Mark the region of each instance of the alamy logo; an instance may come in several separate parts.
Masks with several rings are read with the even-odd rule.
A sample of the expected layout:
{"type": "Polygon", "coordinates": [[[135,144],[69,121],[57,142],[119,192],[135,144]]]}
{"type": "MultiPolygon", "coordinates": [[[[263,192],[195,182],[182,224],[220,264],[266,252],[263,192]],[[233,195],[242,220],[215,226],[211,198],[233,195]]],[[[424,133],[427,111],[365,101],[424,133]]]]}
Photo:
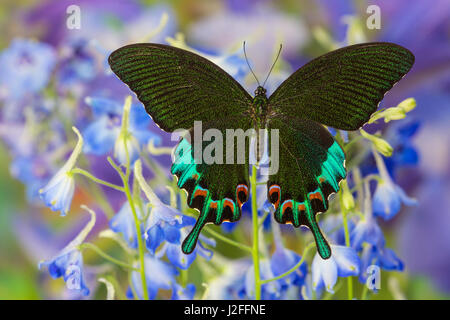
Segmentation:
{"type": "Polygon", "coordinates": [[[66,20],[66,27],[71,30],[76,29],[81,29],[81,10],[79,6],[77,5],[71,5],[67,7],[66,12],[68,16],[66,20]]]}
{"type": "Polygon", "coordinates": [[[186,130],[180,129],[172,134],[172,141],[177,141],[181,134],[188,143],[185,150],[179,150],[180,154],[192,153],[194,157],[180,157],[179,163],[190,164],[188,163],[203,164],[244,164],[247,162],[251,165],[259,164],[262,175],[273,175],[277,173],[279,168],[279,129],[273,129],[269,130],[265,129],[256,130],[252,128],[245,131],[242,129],[226,129],[225,132],[215,128],[203,129],[201,121],[194,121],[193,136],[186,130]],[[193,153],[190,149],[193,148],[193,153]]]}
{"type": "Polygon", "coordinates": [[[367,7],[366,13],[370,14],[371,15],[367,18],[366,23],[367,28],[371,30],[376,29],[381,29],[381,11],[379,6],[375,5],[371,5],[367,7]]]}
{"type": "Polygon", "coordinates": [[[369,265],[371,266],[367,267],[366,272],[368,275],[366,282],[366,284],[367,288],[373,291],[378,290],[381,288],[381,270],[379,266],[375,265],[369,265]]]}
{"type": "Polygon", "coordinates": [[[76,290],[80,290],[81,288],[81,271],[78,265],[70,265],[66,270],[65,276],[67,280],[66,281],[66,287],[69,289],[76,290]]]}

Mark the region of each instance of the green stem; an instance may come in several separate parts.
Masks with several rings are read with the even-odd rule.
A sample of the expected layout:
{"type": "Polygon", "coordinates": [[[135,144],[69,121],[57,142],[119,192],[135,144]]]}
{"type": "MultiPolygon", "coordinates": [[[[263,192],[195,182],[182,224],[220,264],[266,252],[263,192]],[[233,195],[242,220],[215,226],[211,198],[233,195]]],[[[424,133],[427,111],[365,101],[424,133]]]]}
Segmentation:
{"type": "Polygon", "coordinates": [[[296,271],[304,262],[306,258],[306,256],[309,250],[315,246],[315,243],[313,242],[309,244],[305,247],[301,260],[296,264],[296,265],[286,272],[276,277],[269,279],[263,280],[262,279],[261,284],[264,284],[281,279],[296,271]]]}
{"type": "MultiPolygon", "coordinates": [[[[145,262],[144,258],[145,254],[145,250],[141,234],[141,222],[138,216],[130,190],[128,182],[124,178],[124,185],[125,193],[131,209],[136,227],[139,254],[140,268],[141,279],[143,288],[143,296],[145,301],[149,299],[146,282],[145,269],[145,262]]],[[[125,175],[129,177],[129,174],[125,175]]]]}
{"type": "Polygon", "coordinates": [[[182,287],[184,287],[185,288],[188,282],[189,275],[188,274],[188,270],[186,269],[180,271],[180,278],[182,287]]]}
{"type": "Polygon", "coordinates": [[[259,219],[259,227],[261,228],[263,226],[264,222],[269,214],[270,214],[270,211],[266,211],[263,216],[259,219]]]}
{"type": "Polygon", "coordinates": [[[366,300],[367,298],[368,293],[369,289],[368,291],[368,286],[366,285],[364,285],[362,293],[361,300],[366,300]]]}
{"type": "Polygon", "coordinates": [[[80,174],[99,184],[101,184],[109,187],[122,192],[124,191],[124,188],[108,182],[98,178],[94,176],[90,173],[80,168],[75,168],[71,170],[71,173],[78,174],[80,174]]]}
{"type": "MultiPolygon", "coordinates": [[[[126,168],[126,172],[124,176],[122,174],[124,188],[127,198],[128,199],[135,223],[138,243],[139,256],[140,266],[140,272],[142,284],[143,292],[143,300],[149,300],[146,277],[145,272],[145,249],[141,233],[142,226],[141,225],[141,221],[138,216],[130,188],[129,184],[129,180],[131,172],[131,164],[128,149],[126,144],[126,140],[124,140],[124,144],[126,153],[126,157],[127,163],[126,168]]],[[[124,112],[124,117],[123,121],[128,121],[128,112],[124,112]]],[[[128,123],[125,125],[128,126],[128,123]]]]}
{"type": "MultiPolygon", "coordinates": [[[[108,155],[107,160],[110,164],[116,171],[122,179],[122,180],[125,179],[125,176],[123,172],[119,166],[118,166],[110,156],[109,157],[108,155]]],[[[122,191],[124,191],[123,189],[122,191]]]]}
{"type": "Polygon", "coordinates": [[[251,187],[252,209],[253,240],[252,254],[254,270],[255,290],[255,300],[261,300],[261,285],[260,268],[259,245],[259,224],[257,202],[256,186],[257,172],[257,167],[254,165],[252,165],[252,174],[250,179],[251,187]]]}
{"type": "Polygon", "coordinates": [[[115,277],[111,275],[104,277],[114,286],[116,295],[119,300],[127,300],[126,294],[123,291],[119,283],[115,277]]]}
{"type": "Polygon", "coordinates": [[[377,181],[378,183],[382,183],[383,181],[383,180],[379,175],[375,174],[370,174],[368,175],[356,183],[350,191],[352,193],[358,190],[365,182],[369,182],[373,180],[377,181]]]}
{"type": "MultiPolygon", "coordinates": [[[[369,292],[369,288],[367,284],[366,283],[363,287],[361,298],[361,300],[367,300],[369,292]]],[[[374,260],[375,259],[371,259],[369,262],[369,265],[373,264],[374,260]]]]}
{"type": "Polygon", "coordinates": [[[239,248],[245,251],[252,253],[252,247],[246,245],[230,239],[226,237],[215,231],[208,228],[205,228],[205,231],[214,237],[222,241],[239,248]]]}
{"type": "Polygon", "coordinates": [[[133,276],[132,272],[129,272],[128,275],[128,282],[130,286],[131,290],[133,294],[134,299],[137,300],[139,299],[139,296],[138,296],[132,280],[132,274],[133,276]]]}
{"type": "Polygon", "coordinates": [[[106,253],[97,246],[91,243],[84,243],[79,246],[80,250],[89,249],[93,250],[94,251],[99,255],[105,259],[111,262],[124,268],[129,269],[136,271],[138,271],[138,269],[134,267],[127,263],[113,257],[106,253]]]}
{"type": "MultiPolygon", "coordinates": [[[[340,205],[343,216],[343,223],[345,239],[345,243],[347,247],[350,247],[350,235],[348,227],[348,219],[347,212],[343,203],[343,200],[342,189],[339,193],[340,205]]],[[[350,275],[347,279],[348,299],[348,300],[352,300],[353,298],[353,279],[350,275]]]]}
{"type": "MultiPolygon", "coordinates": [[[[126,164],[125,173],[121,170],[119,166],[111,159],[113,158],[108,157],[108,161],[116,170],[120,176],[122,180],[123,184],[123,190],[125,193],[131,209],[133,216],[136,228],[137,239],[138,243],[139,261],[140,267],[138,271],[140,272],[142,285],[143,297],[144,300],[149,300],[146,277],[145,274],[145,250],[144,245],[141,234],[141,221],[138,216],[129,184],[130,172],[131,174],[130,165],[131,167],[129,152],[126,143],[126,139],[124,139],[124,144],[126,155],[126,164]]],[[[129,106],[125,107],[124,114],[122,121],[122,131],[126,130],[127,126],[129,106]]]]}
{"type": "Polygon", "coordinates": [[[361,139],[363,138],[361,137],[363,136],[359,135],[357,136],[347,143],[344,147],[344,151],[347,153],[351,146],[352,146],[361,139]]]}

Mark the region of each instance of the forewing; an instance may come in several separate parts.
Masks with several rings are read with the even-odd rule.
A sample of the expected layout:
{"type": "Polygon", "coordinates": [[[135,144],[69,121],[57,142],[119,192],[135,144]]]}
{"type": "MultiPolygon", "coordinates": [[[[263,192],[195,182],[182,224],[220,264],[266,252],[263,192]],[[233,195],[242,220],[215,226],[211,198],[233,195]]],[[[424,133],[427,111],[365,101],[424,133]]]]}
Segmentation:
{"type": "Polygon", "coordinates": [[[390,43],[365,43],[345,47],[328,53],[313,60],[299,69],[280,85],[269,99],[269,109],[276,114],[306,118],[338,129],[351,130],[356,130],[366,123],[383,98],[385,93],[409,71],[414,62],[414,55],[408,50],[398,45],[390,43]]]}
{"type": "Polygon", "coordinates": [[[275,205],[275,220],[281,224],[289,223],[297,227],[304,225],[308,226],[313,233],[319,253],[323,259],[331,256],[331,250],[319,228],[316,219],[316,213],[328,210],[328,195],[339,190],[339,183],[346,175],[344,164],[345,158],[343,150],[330,134],[327,129],[311,120],[299,118],[278,117],[271,119],[268,125],[268,129],[279,129],[279,169],[276,174],[269,176],[268,185],[268,200],[275,205]]]}
{"type": "Polygon", "coordinates": [[[194,121],[209,121],[213,119],[230,117],[245,112],[251,104],[251,96],[232,77],[219,67],[205,58],[188,51],[161,44],[143,43],[129,45],[118,49],[109,56],[109,63],[113,72],[135,92],[137,96],[153,119],[163,130],[171,132],[177,129],[189,129],[194,126],[194,121]]]}

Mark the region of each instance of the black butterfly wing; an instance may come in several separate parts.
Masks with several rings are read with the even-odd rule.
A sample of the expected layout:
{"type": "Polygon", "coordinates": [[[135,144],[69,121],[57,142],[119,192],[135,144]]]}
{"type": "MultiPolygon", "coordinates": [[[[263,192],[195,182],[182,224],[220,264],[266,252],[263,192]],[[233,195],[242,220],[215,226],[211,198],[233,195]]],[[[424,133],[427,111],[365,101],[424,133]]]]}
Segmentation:
{"type": "MultiPolygon", "coordinates": [[[[325,127],[311,120],[300,118],[279,116],[270,119],[267,126],[270,133],[272,129],[279,129],[279,169],[277,173],[269,176],[268,184],[268,200],[275,205],[275,220],[281,224],[289,223],[297,227],[304,225],[308,226],[313,233],[320,256],[325,259],[331,257],[331,249],[319,228],[316,219],[316,213],[328,210],[328,196],[332,193],[337,192],[339,188],[339,183],[347,174],[344,166],[345,158],[344,152],[325,127]]],[[[269,139],[273,139],[271,134],[269,139]]]]}
{"type": "Polygon", "coordinates": [[[210,61],[194,53],[181,49],[161,44],[142,43],[125,46],[114,51],[109,57],[108,61],[113,72],[135,93],[155,122],[165,131],[172,132],[177,129],[191,129],[194,125],[194,121],[208,121],[219,118],[227,118],[245,112],[250,106],[252,99],[245,89],[225,71],[210,61]]]}
{"type": "Polygon", "coordinates": [[[316,58],[299,69],[283,82],[269,98],[269,107],[272,113],[305,118],[339,129],[350,130],[356,130],[362,126],[376,109],[384,94],[410,70],[414,62],[414,55],[408,50],[398,45],[391,43],[363,43],[342,48],[316,58]]]}
{"type": "MultiPolygon", "coordinates": [[[[109,63],[114,73],[134,91],[154,121],[164,130],[170,132],[179,129],[192,129],[195,121],[201,121],[203,125],[202,135],[206,129],[215,128],[225,135],[225,130],[233,128],[247,130],[253,124],[243,115],[249,108],[253,100],[243,87],[221,68],[204,58],[188,51],[160,44],[133,44],[121,48],[113,52],[109,58],[109,63]]],[[[240,218],[242,205],[248,198],[248,160],[243,164],[217,164],[195,163],[193,142],[182,139],[176,149],[176,157],[171,170],[178,178],[178,187],[188,190],[188,205],[199,210],[200,214],[196,224],[184,242],[182,248],[184,253],[191,253],[194,249],[201,230],[206,223],[221,224],[224,220],[236,221],[240,218]]],[[[202,143],[202,149],[207,148],[208,142],[202,143]]]]}
{"type": "MultiPolygon", "coordinates": [[[[171,169],[172,173],[178,177],[178,187],[183,188],[188,192],[187,200],[189,207],[198,209],[200,213],[199,217],[194,227],[184,241],[182,247],[183,252],[188,254],[193,251],[202,228],[208,223],[220,224],[224,221],[234,222],[240,219],[242,205],[248,200],[249,182],[249,166],[248,153],[238,149],[239,143],[233,136],[233,144],[229,143],[232,140],[216,141],[216,136],[201,141],[197,144],[199,135],[192,130],[187,138],[182,138],[175,151],[175,159],[171,169]],[[202,151],[202,155],[196,155],[196,148],[202,151]],[[217,149],[211,144],[217,142],[217,149]],[[215,158],[208,158],[209,154],[215,158]]],[[[200,134],[204,136],[208,129],[216,130],[219,137],[227,137],[227,130],[241,130],[246,131],[253,126],[252,120],[246,117],[232,117],[228,121],[218,120],[211,121],[202,125],[200,134]]],[[[241,145],[249,146],[249,136],[242,136],[241,145]]]]}

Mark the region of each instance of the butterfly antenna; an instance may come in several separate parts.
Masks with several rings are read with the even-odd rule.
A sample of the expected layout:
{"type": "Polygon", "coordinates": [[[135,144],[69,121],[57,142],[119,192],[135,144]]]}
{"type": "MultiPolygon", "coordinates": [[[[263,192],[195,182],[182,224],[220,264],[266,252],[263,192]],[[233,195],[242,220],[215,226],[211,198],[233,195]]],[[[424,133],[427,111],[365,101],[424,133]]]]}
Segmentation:
{"type": "Polygon", "coordinates": [[[254,77],[260,87],[260,82],[258,80],[249,63],[246,52],[245,45],[246,42],[244,40],[243,44],[243,48],[246,61],[249,68],[254,77]]]}
{"type": "Polygon", "coordinates": [[[280,47],[274,62],[271,67],[265,80],[262,86],[264,87],[264,86],[270,75],[280,55],[282,48],[282,44],[280,44],[280,47]]]}

